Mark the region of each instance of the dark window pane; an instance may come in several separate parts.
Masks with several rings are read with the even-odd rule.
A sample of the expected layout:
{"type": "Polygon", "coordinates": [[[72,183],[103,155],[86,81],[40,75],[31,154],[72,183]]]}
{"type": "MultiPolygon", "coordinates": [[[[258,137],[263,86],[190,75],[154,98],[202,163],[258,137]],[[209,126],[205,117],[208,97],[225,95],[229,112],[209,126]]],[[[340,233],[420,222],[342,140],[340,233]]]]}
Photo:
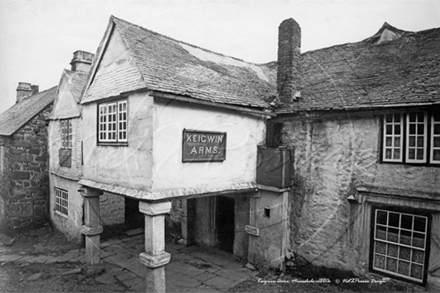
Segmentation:
{"type": "Polygon", "coordinates": [[[389,123],[393,121],[393,115],[385,115],[385,120],[388,124],[389,123]]]}
{"type": "Polygon", "coordinates": [[[417,263],[422,264],[424,263],[424,257],[425,255],[423,251],[417,250],[414,249],[413,252],[412,257],[412,261],[417,263]]]}
{"type": "Polygon", "coordinates": [[[416,120],[416,113],[411,113],[410,112],[409,117],[410,122],[415,122],[416,120]]]}
{"type": "Polygon", "coordinates": [[[422,149],[417,149],[417,160],[423,160],[424,152],[424,150],[422,149]]]}
{"type": "Polygon", "coordinates": [[[416,128],[415,124],[410,124],[409,131],[410,134],[415,134],[416,132],[416,130],[415,132],[416,128]]]}
{"type": "Polygon", "coordinates": [[[412,264],[411,271],[411,277],[421,280],[423,275],[423,266],[415,264],[412,264]]]}
{"type": "Polygon", "coordinates": [[[387,213],[383,211],[379,211],[378,209],[377,214],[377,219],[376,223],[386,225],[387,223],[387,213]]]}
{"type": "Polygon", "coordinates": [[[385,154],[385,158],[387,159],[391,159],[393,157],[391,155],[392,153],[390,149],[387,149],[385,154]]]}
{"type": "Polygon", "coordinates": [[[394,133],[397,134],[401,134],[401,129],[400,125],[395,125],[394,128],[394,133]]]}
{"type": "Polygon", "coordinates": [[[434,159],[436,161],[440,161],[440,150],[434,150],[433,160],[434,159]]]}
{"type": "Polygon", "coordinates": [[[394,149],[394,154],[393,159],[397,160],[400,159],[400,149],[394,149]]]}
{"type": "Polygon", "coordinates": [[[402,215],[401,220],[401,228],[408,229],[412,229],[412,223],[413,217],[409,215],[402,215]]]}
{"type": "Polygon", "coordinates": [[[415,159],[415,150],[413,149],[409,149],[408,156],[409,159],[415,159]]]}
{"type": "Polygon", "coordinates": [[[413,233],[413,240],[412,245],[416,247],[423,248],[425,248],[425,235],[423,234],[417,233],[413,233]]]}
{"type": "Polygon", "coordinates": [[[425,128],[424,124],[417,124],[417,134],[421,135],[424,134],[424,126],[425,128]]]}
{"type": "Polygon", "coordinates": [[[386,134],[392,134],[392,125],[386,125],[386,134]]]}
{"type": "Polygon", "coordinates": [[[423,112],[419,112],[418,115],[418,121],[421,121],[419,122],[424,121],[424,113],[423,112]]]}
{"type": "Polygon", "coordinates": [[[404,275],[408,276],[409,274],[409,262],[403,261],[399,261],[399,266],[398,273],[404,275]]]}
{"type": "Polygon", "coordinates": [[[398,229],[390,228],[388,228],[387,239],[389,241],[394,242],[398,242],[398,229]]]}
{"type": "Polygon", "coordinates": [[[376,241],[375,242],[375,251],[376,253],[385,254],[386,248],[386,244],[384,242],[376,241]]]}
{"type": "Polygon", "coordinates": [[[440,124],[435,124],[434,127],[434,134],[440,134],[440,124]]]}
{"type": "Polygon", "coordinates": [[[410,136],[409,139],[409,145],[410,147],[414,147],[415,145],[415,136],[410,136]]]}
{"type": "Polygon", "coordinates": [[[391,137],[387,137],[386,140],[386,146],[392,146],[392,138],[391,137]]]}
{"type": "Polygon", "coordinates": [[[434,137],[434,139],[433,143],[434,147],[440,147],[440,137],[434,137]]]}
{"type": "Polygon", "coordinates": [[[387,246],[387,256],[391,256],[396,257],[398,256],[398,247],[397,245],[389,244],[387,246]]]}
{"type": "Polygon", "coordinates": [[[394,114],[394,120],[395,122],[399,122],[400,120],[400,115],[402,114],[394,114]]]}
{"type": "Polygon", "coordinates": [[[422,232],[426,232],[426,218],[422,217],[417,217],[417,215],[414,219],[414,230],[417,231],[422,232]]]}
{"type": "Polygon", "coordinates": [[[411,249],[406,247],[400,247],[399,256],[400,259],[409,260],[410,260],[411,253],[411,249]]]}
{"type": "Polygon", "coordinates": [[[394,142],[394,146],[400,146],[401,141],[400,138],[401,137],[395,137],[394,142]]]}
{"type": "Polygon", "coordinates": [[[397,261],[394,259],[390,258],[386,258],[386,270],[393,272],[396,272],[397,270],[397,261]]]}
{"type": "Polygon", "coordinates": [[[389,213],[389,224],[387,225],[394,227],[399,227],[400,219],[400,214],[394,213],[390,212],[392,213],[389,213]]]}
{"type": "Polygon", "coordinates": [[[377,226],[376,233],[376,237],[377,239],[381,239],[386,240],[386,228],[381,226],[377,226]]]}
{"type": "Polygon", "coordinates": [[[422,136],[418,136],[417,139],[417,147],[424,147],[424,138],[422,136]]]}
{"type": "Polygon", "coordinates": [[[377,268],[384,269],[385,267],[385,258],[384,256],[376,255],[375,254],[374,262],[374,266],[377,268]]]}

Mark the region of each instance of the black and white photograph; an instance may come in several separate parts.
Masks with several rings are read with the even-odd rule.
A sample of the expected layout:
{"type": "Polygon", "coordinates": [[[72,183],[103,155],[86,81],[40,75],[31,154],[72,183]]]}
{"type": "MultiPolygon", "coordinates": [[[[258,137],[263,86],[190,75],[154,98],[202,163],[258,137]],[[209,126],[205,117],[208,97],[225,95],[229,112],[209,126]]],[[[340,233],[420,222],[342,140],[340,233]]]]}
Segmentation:
{"type": "Polygon", "coordinates": [[[285,293],[290,292],[440,292],[440,0],[223,0],[0,0],[0,293],[21,292],[285,293]]]}

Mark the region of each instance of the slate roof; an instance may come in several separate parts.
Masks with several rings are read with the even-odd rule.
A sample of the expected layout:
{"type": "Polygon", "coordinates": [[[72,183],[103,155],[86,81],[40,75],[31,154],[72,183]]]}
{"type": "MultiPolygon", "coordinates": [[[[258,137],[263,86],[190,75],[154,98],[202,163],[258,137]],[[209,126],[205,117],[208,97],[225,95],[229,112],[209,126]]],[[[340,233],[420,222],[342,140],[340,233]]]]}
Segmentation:
{"type": "Polygon", "coordinates": [[[57,94],[57,86],[56,86],[49,89],[36,94],[30,97],[24,99],[7,110],[0,115],[0,135],[4,135],[8,136],[13,134],[31,119],[38,114],[45,108],[54,101],[54,99],[57,94]]]}
{"type": "Polygon", "coordinates": [[[76,103],[79,104],[81,100],[81,95],[87,80],[88,74],[88,72],[77,71],[73,71],[65,69],[64,71],[66,75],[69,80],[70,90],[74,98],[76,103]]]}
{"type": "Polygon", "coordinates": [[[81,103],[85,103],[98,100],[108,96],[143,88],[156,91],[181,95],[209,102],[259,108],[267,108],[271,107],[263,100],[276,95],[276,67],[268,65],[258,65],[212,52],[198,47],[175,40],[112,16],[110,20],[122,37],[143,79],[139,81],[138,72],[124,72],[119,75],[125,77],[114,81],[111,74],[96,76],[81,103]]]}
{"type": "Polygon", "coordinates": [[[301,97],[290,105],[280,109],[278,113],[317,110],[337,110],[382,107],[401,105],[413,105],[417,103],[440,103],[440,28],[433,29],[417,32],[408,32],[396,29],[385,23],[379,32],[372,37],[357,43],[345,44],[308,52],[302,54],[302,84],[301,97]],[[392,30],[401,37],[387,42],[380,43],[378,38],[384,29],[392,30]]]}

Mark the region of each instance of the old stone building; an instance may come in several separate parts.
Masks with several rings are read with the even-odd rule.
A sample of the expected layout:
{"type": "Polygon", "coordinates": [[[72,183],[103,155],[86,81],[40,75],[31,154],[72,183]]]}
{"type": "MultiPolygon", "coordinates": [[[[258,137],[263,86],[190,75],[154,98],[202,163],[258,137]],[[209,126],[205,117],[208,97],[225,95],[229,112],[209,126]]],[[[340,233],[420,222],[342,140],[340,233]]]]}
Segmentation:
{"type": "MultiPolygon", "coordinates": [[[[140,261],[147,266],[147,290],[162,292],[165,284],[164,266],[169,262],[170,256],[164,249],[165,214],[171,213],[169,221],[180,233],[186,243],[219,247],[240,257],[280,267],[287,249],[288,230],[287,225],[289,210],[288,200],[289,185],[265,186],[257,182],[257,163],[258,145],[264,145],[266,120],[272,116],[270,103],[274,100],[276,92],[276,63],[258,65],[216,53],[159,34],[112,16],[95,58],[82,100],[83,158],[84,162],[81,193],[85,200],[85,211],[86,224],[84,229],[89,264],[99,263],[99,235],[102,230],[98,220],[100,207],[99,198],[103,192],[110,192],[137,202],[138,210],[145,222],[145,252],[140,254],[140,261]]],[[[271,155],[291,154],[285,149],[271,155]]]]}
{"type": "Polygon", "coordinates": [[[47,120],[51,112],[53,101],[57,91],[57,86],[39,93],[38,86],[27,83],[19,83],[17,90],[17,103],[0,115],[0,225],[2,229],[13,229],[39,227],[46,223],[48,218],[49,189],[47,142],[47,120]]]}
{"type": "Polygon", "coordinates": [[[295,172],[290,219],[291,229],[290,246],[293,251],[317,265],[350,270],[361,276],[383,275],[421,285],[427,284],[434,290],[440,289],[440,139],[440,29],[412,32],[403,31],[386,24],[373,36],[357,43],[345,44],[300,54],[300,27],[292,19],[284,22],[280,27],[278,86],[281,104],[277,110],[277,116],[269,122],[270,144],[295,147],[295,172]]]}
{"type": "MultiPolygon", "coordinates": [[[[53,226],[66,235],[69,239],[79,242],[82,238],[81,229],[84,222],[83,199],[78,192],[79,187],[78,182],[82,175],[82,121],[81,116],[82,108],[79,104],[93,57],[93,54],[83,51],[75,51],[71,63],[71,70],[63,70],[50,119],[48,138],[50,161],[49,165],[50,177],[50,215],[53,226]]],[[[107,193],[101,197],[101,224],[109,229],[111,225],[124,224],[124,201],[121,197],[107,193]]]]}

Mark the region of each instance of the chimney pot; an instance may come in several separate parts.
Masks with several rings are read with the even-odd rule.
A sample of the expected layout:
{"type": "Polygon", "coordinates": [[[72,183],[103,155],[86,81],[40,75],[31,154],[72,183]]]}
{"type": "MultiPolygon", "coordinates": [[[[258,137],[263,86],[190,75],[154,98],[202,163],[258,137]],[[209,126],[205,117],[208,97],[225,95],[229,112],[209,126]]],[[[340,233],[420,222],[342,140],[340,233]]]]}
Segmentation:
{"type": "Polygon", "coordinates": [[[90,69],[94,55],[94,54],[84,51],[78,50],[73,53],[73,57],[71,63],[70,61],[72,71],[79,71],[88,72],[90,69]]]}
{"type": "Polygon", "coordinates": [[[18,103],[22,101],[24,99],[32,95],[33,94],[33,90],[31,84],[26,82],[19,82],[17,89],[16,88],[17,94],[16,103],[18,103]]]}
{"type": "Polygon", "coordinates": [[[301,29],[297,22],[291,18],[283,21],[279,27],[278,52],[277,86],[277,91],[281,102],[285,104],[290,104],[295,99],[295,94],[300,91],[301,87],[301,29]]]}

